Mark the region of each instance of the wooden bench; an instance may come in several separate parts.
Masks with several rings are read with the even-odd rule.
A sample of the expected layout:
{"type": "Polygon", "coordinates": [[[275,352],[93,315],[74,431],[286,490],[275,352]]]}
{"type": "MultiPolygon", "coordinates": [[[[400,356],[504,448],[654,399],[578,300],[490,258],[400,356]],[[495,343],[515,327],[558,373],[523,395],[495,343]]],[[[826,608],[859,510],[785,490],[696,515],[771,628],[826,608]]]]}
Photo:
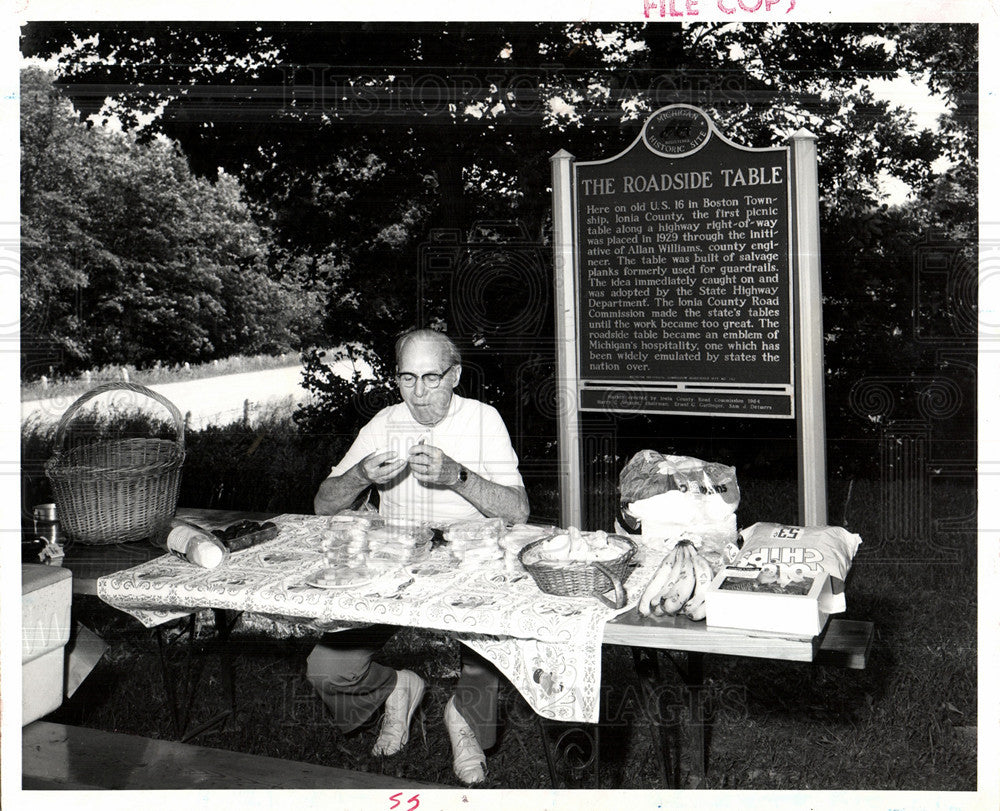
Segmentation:
{"type": "Polygon", "coordinates": [[[874,636],[874,626],[872,622],[841,619],[835,617],[830,620],[824,634],[819,638],[814,663],[825,666],[844,667],[850,669],[862,669],[866,667],[874,636]]]}
{"type": "Polygon", "coordinates": [[[449,788],[447,786],[418,782],[398,777],[381,775],[218,749],[41,721],[35,721],[22,729],[22,786],[23,790],[154,789],[367,789],[398,790],[449,788]]]}

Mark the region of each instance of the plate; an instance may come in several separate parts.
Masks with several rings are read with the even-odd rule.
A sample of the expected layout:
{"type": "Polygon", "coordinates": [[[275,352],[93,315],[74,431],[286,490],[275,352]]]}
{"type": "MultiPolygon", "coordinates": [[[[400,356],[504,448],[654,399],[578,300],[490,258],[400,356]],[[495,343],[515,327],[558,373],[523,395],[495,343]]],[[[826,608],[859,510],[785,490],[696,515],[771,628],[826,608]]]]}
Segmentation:
{"type": "Polygon", "coordinates": [[[346,589],[351,588],[365,586],[371,583],[376,577],[369,572],[356,578],[345,580],[341,578],[339,583],[335,576],[326,576],[326,572],[331,570],[324,570],[311,576],[305,581],[306,585],[317,588],[332,590],[346,589]]]}

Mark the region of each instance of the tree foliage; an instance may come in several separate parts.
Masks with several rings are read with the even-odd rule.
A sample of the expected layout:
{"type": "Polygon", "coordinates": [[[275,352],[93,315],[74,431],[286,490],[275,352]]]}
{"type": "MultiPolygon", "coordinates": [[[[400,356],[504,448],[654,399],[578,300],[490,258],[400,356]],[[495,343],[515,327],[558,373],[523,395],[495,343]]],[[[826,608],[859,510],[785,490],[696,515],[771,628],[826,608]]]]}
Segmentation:
{"type": "Polygon", "coordinates": [[[162,138],[139,144],[134,136],[85,125],[45,71],[27,68],[22,75],[22,268],[21,305],[29,354],[25,374],[40,373],[52,365],[62,371],[116,363],[149,365],[157,361],[173,362],[206,360],[233,354],[293,348],[298,342],[299,323],[313,318],[316,305],[267,276],[267,241],[247,210],[237,178],[223,172],[215,182],[193,175],[176,145],[162,138]]]}
{"type": "MultiPolygon", "coordinates": [[[[272,272],[327,297],[324,333],[330,344],[357,340],[387,383],[392,341],[398,331],[421,322],[445,325],[465,343],[471,393],[490,395],[509,420],[527,420],[521,435],[551,437],[553,388],[549,157],[561,148],[584,160],[610,157],[633,141],[649,112],[669,103],[691,103],[706,110],[730,139],[749,146],[774,146],[803,126],[817,135],[831,416],[844,434],[873,427],[848,405],[851,387],[858,378],[900,368],[935,368],[933,351],[913,340],[919,246],[932,237],[975,252],[977,27],[951,25],[543,23],[260,23],[35,23],[24,28],[23,49],[45,57],[72,46],[61,62],[60,83],[85,113],[115,113],[144,140],[163,133],[180,144],[196,173],[212,175],[219,166],[242,179],[258,221],[273,234],[272,272]],[[869,83],[903,74],[922,78],[950,104],[937,129],[918,129],[908,111],[876,97],[869,83]],[[905,206],[890,210],[879,195],[879,177],[888,174],[911,185],[914,198],[905,206]],[[469,288],[480,266],[495,270],[486,292],[469,288]],[[519,293],[542,290],[528,308],[519,293]],[[950,159],[953,168],[939,174],[937,159],[950,159]],[[158,110],[160,114],[142,123],[138,114],[158,110]]],[[[329,404],[349,406],[353,395],[316,366],[310,378],[329,404]]]]}

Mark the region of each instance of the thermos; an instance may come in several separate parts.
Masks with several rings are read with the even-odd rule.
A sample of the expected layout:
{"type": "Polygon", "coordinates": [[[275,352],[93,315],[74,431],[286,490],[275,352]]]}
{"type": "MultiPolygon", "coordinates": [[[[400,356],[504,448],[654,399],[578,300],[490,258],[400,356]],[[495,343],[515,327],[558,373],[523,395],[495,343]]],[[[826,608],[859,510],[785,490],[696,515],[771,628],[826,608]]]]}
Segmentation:
{"type": "Polygon", "coordinates": [[[61,547],[62,537],[57,516],[56,507],[54,503],[37,504],[33,509],[33,530],[30,540],[22,540],[22,562],[36,563],[41,562],[61,562],[63,553],[61,547]]]}
{"type": "Polygon", "coordinates": [[[34,506],[33,517],[36,537],[48,544],[60,544],[61,538],[55,503],[47,503],[34,506]]]}

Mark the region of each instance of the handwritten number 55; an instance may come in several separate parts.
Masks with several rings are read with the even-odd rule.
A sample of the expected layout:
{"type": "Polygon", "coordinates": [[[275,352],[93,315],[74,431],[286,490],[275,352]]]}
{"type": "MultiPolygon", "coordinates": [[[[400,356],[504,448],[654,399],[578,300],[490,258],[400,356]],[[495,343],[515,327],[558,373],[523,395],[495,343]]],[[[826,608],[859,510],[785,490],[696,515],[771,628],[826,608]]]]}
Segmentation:
{"type": "MultiPolygon", "coordinates": [[[[415,811],[419,806],[419,794],[416,794],[404,802],[410,803],[404,811],[415,811]]],[[[398,798],[402,796],[402,791],[390,796],[390,799],[394,802],[390,807],[390,811],[392,811],[400,806],[401,802],[398,798]]]]}

